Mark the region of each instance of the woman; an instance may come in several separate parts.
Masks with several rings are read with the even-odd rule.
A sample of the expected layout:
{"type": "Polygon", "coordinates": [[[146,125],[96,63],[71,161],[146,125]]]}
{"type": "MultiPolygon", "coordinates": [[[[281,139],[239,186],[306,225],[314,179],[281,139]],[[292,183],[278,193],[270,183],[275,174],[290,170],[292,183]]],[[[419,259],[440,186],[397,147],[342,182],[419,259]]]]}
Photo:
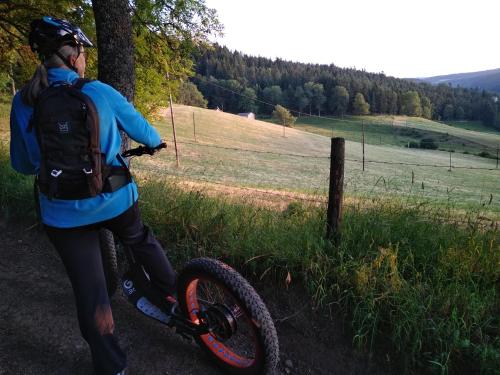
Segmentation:
{"type": "MultiPolygon", "coordinates": [[[[164,293],[167,303],[174,305],[175,281],[176,275],[161,246],[147,227],[142,223],[137,204],[138,194],[136,185],[130,178],[117,189],[81,199],[60,199],[40,193],[40,207],[41,217],[46,233],[62,259],[72,285],[76,301],[79,325],[83,337],[89,344],[96,373],[104,375],[126,374],[126,355],[120,348],[114,334],[114,324],[105,282],[99,244],[99,230],[105,228],[111,230],[123,244],[131,248],[135,256],[144,266],[155,286],[164,293]]],[[[86,64],[84,49],[94,46],[79,28],[63,20],[47,17],[32,22],[29,41],[34,52],[38,53],[41,62],[31,80],[13,99],[11,115],[11,162],[14,169],[21,173],[39,175],[41,160],[44,155],[40,150],[35,131],[30,131],[30,120],[38,99],[46,88],[59,85],[72,85],[84,77],[86,64]]],[[[99,120],[100,150],[106,165],[118,168],[124,163],[119,154],[121,142],[120,129],[134,140],[150,147],[157,147],[161,142],[158,132],[145,120],[123,96],[110,86],[98,81],[89,81],[82,86],[81,92],[90,98],[95,106],[99,120]]]]}

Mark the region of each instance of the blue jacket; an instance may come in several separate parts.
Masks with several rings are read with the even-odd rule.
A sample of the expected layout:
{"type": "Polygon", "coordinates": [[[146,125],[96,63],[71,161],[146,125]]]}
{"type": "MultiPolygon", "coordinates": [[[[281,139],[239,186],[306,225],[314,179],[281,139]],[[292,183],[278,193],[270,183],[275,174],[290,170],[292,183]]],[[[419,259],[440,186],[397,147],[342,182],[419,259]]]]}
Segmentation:
{"type": "MultiPolygon", "coordinates": [[[[150,147],[154,147],[160,144],[161,140],[158,133],[135,109],[122,95],[110,86],[98,81],[88,82],[81,90],[92,99],[96,106],[100,122],[100,140],[101,152],[106,155],[106,163],[112,165],[121,165],[116,157],[119,152],[121,144],[121,137],[118,130],[122,130],[134,140],[150,147]]],[[[130,207],[138,198],[137,186],[134,181],[112,193],[102,193],[92,198],[77,200],[50,200],[44,195],[40,194],[40,205],[42,222],[48,225],[61,228],[68,228],[91,224],[116,217],[130,207]]],[[[10,119],[11,135],[10,151],[12,167],[18,172],[26,174],[37,174],[40,163],[40,153],[35,133],[27,131],[29,120],[33,112],[33,108],[23,103],[20,93],[17,93],[13,100],[10,119]]],[[[73,83],[78,79],[78,75],[73,71],[65,68],[52,68],[48,70],[48,82],[65,81],[73,83]]]]}

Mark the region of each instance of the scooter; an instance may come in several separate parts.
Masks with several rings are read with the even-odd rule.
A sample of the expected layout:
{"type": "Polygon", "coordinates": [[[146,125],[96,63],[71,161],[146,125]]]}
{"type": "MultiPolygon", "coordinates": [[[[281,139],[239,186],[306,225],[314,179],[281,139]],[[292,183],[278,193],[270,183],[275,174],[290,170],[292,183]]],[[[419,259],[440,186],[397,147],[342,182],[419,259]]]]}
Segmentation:
{"type": "MultiPolygon", "coordinates": [[[[279,347],[277,333],[270,313],[259,295],[246,279],[230,266],[220,261],[209,258],[198,258],[190,260],[178,275],[177,304],[168,303],[152,284],[148,274],[140,263],[135,259],[131,250],[124,245],[123,249],[126,259],[127,269],[120,278],[118,271],[116,248],[112,233],[104,230],[101,234],[101,250],[108,289],[110,297],[114,294],[119,282],[129,302],[143,314],[165,325],[175,328],[176,332],[186,338],[193,338],[204,351],[227,373],[240,375],[273,374],[279,361],[279,347]]],[[[163,144],[155,148],[141,146],[125,151],[122,156],[127,157],[145,155],[152,155],[167,145],[163,144]]]]}

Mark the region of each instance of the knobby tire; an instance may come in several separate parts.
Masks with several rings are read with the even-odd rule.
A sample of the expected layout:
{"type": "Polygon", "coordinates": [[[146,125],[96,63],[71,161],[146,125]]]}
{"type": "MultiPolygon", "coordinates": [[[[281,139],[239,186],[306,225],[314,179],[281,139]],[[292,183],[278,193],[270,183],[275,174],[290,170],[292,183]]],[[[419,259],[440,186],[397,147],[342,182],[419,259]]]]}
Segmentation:
{"type": "Polygon", "coordinates": [[[230,349],[225,353],[219,348],[226,348],[223,341],[219,342],[216,337],[210,334],[194,337],[202,349],[220,366],[228,373],[241,375],[274,374],[279,360],[279,345],[276,330],[270,314],[261,298],[247,280],[231,267],[217,260],[208,258],[197,258],[187,263],[178,280],[178,297],[181,310],[191,321],[196,321],[192,308],[193,304],[193,295],[197,290],[198,281],[206,281],[222,287],[224,291],[228,291],[231,296],[242,310],[245,317],[245,322],[251,326],[252,338],[256,350],[255,358],[248,359],[241,357],[230,349]],[[238,358],[238,363],[234,358],[238,358]]]}
{"type": "Polygon", "coordinates": [[[101,229],[99,235],[101,254],[105,278],[106,280],[108,294],[110,299],[113,297],[116,292],[117,288],[120,283],[120,278],[118,268],[118,263],[116,247],[114,237],[112,232],[106,229],[101,229]]]}

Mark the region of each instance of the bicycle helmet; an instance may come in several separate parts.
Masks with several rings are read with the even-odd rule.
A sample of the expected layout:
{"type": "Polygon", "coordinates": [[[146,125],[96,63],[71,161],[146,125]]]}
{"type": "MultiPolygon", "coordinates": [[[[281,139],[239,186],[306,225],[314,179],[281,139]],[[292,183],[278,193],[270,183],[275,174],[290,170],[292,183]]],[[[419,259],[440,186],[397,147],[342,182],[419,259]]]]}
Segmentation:
{"type": "Polygon", "coordinates": [[[67,64],[66,59],[61,57],[58,51],[62,46],[67,45],[89,47],[93,47],[92,43],[86,35],[82,32],[80,28],[73,25],[68,21],[47,16],[31,21],[31,30],[29,36],[29,43],[33,52],[37,53],[42,61],[55,54],[62,58],[64,62],[72,69],[75,69],[67,64]]]}

